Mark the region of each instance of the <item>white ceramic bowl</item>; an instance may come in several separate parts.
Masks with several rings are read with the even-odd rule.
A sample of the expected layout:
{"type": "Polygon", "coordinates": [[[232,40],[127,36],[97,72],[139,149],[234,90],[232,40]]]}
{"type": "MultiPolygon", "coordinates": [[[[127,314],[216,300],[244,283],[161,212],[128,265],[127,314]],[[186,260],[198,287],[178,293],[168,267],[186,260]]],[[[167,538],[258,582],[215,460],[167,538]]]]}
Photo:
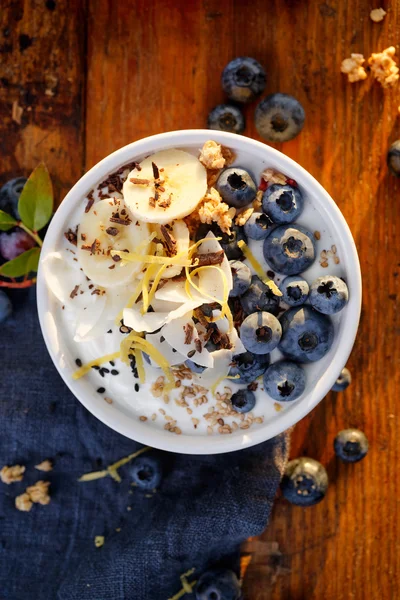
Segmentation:
{"type": "MultiPolygon", "coordinates": [[[[81,178],[66,196],[53,218],[45,238],[42,253],[42,258],[55,249],[66,228],[72,212],[90,190],[110,173],[127,163],[166,148],[199,149],[207,139],[213,139],[237,151],[240,164],[259,174],[264,166],[272,167],[295,179],[305,194],[308,213],[306,217],[298,219],[301,224],[307,224],[311,230],[326,231],[330,241],[337,246],[340,257],[340,272],[345,274],[350,293],[349,303],[342,312],[334,316],[335,336],[332,348],[324,358],[308,367],[306,391],[298,401],[287,404],[282,412],[273,411],[263,424],[243,432],[239,430],[233,434],[208,436],[175,435],[139,421],[135,415],[123,411],[118,405],[101,402],[92,384],[83,378],[74,382],[71,376],[75,369],[74,356],[62,336],[53,317],[55,299],[46,287],[41,266],[38,273],[37,292],[39,319],[46,344],[55,365],[68,387],[87,409],[103,422],[123,435],[147,445],[170,451],[191,454],[211,454],[232,451],[251,446],[271,438],[297,423],[318,404],[331,388],[348,358],[354,342],[358,326],[361,302],[361,273],[356,249],[351,233],[341,212],[332,199],[316,180],[298,164],[278,151],[257,141],[233,134],[203,130],[185,130],[155,135],[130,144],[116,151],[100,162],[81,178]]],[[[320,270],[315,275],[329,273],[332,269],[320,270]]]]}

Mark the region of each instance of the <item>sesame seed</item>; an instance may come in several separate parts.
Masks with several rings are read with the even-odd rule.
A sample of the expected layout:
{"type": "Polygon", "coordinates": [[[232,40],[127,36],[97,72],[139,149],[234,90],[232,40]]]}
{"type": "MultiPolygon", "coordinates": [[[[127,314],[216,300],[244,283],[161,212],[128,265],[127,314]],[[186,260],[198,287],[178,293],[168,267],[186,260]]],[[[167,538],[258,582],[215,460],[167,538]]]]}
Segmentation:
{"type": "Polygon", "coordinates": [[[97,393],[102,394],[105,392],[105,388],[103,387],[101,387],[97,389],[97,393]]]}
{"type": "Polygon", "coordinates": [[[137,393],[139,390],[139,384],[137,383],[136,382],[134,388],[137,393]]]}
{"type": "Polygon", "coordinates": [[[111,371],[111,375],[114,375],[115,376],[119,374],[119,371],[115,369],[112,369],[111,371]]]}
{"type": "Polygon", "coordinates": [[[79,367],[83,366],[82,365],[82,362],[78,357],[75,361],[75,364],[79,367]]]}
{"type": "Polygon", "coordinates": [[[145,416],[140,416],[139,419],[140,417],[140,421],[145,422],[143,421],[147,421],[147,417],[145,416]]]}

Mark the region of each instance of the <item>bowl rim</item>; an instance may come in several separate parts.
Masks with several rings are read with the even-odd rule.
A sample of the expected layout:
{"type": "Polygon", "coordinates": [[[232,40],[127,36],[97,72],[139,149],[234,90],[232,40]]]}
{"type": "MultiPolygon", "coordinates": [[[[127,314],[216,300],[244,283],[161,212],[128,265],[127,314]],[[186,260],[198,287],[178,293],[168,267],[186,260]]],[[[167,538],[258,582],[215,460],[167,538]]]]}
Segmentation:
{"type": "Polygon", "coordinates": [[[133,142],[113,152],[96,164],[79,179],[63,199],[50,224],[43,243],[37,278],[37,303],[40,326],[49,354],[60,375],[74,396],[95,416],[106,425],[125,436],[140,443],[164,450],[186,454],[218,454],[246,448],[271,439],[294,425],[307,415],[328,393],[341,370],[345,365],[354,344],[360,318],[362,289],[360,265],[356,248],[349,226],[337,205],[328,193],[314,177],[295,161],[274,148],[256,140],[236,134],[205,129],[180,130],[153,135],[133,142]],[[346,335],[341,336],[332,362],[318,381],[318,397],[307,401],[308,394],[288,411],[283,411],[278,418],[259,428],[245,432],[241,435],[211,436],[196,436],[185,434],[172,436],[169,432],[150,427],[134,418],[127,418],[126,414],[105,403],[98,403],[91,394],[86,394],[82,386],[71,378],[69,370],[62,366],[63,361],[54,352],[44,317],[51,305],[51,295],[45,283],[41,265],[44,255],[57,243],[72,205],[83,199],[89,190],[93,187],[106,175],[139,156],[166,148],[183,147],[198,143],[200,148],[209,138],[227,146],[234,145],[251,154],[251,148],[264,151],[266,159],[279,163],[282,172],[290,173],[292,178],[301,181],[301,185],[324,198],[324,208],[337,225],[346,257],[346,270],[352,272],[352,293],[344,315],[346,335]]]}

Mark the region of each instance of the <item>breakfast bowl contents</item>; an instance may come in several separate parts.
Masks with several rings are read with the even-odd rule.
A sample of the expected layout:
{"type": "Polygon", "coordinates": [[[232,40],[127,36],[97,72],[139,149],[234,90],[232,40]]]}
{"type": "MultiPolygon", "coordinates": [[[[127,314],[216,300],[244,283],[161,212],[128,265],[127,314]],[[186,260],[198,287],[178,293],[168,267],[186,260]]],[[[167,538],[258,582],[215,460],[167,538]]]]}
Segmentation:
{"type": "Polygon", "coordinates": [[[59,208],[45,238],[38,278],[38,301],[41,326],[53,360],[70,389],[96,416],[125,435],[152,446],[188,453],[212,453],[238,449],[270,438],[303,417],[332,387],[348,357],[356,333],[360,303],[360,276],[356,252],[344,219],[327,194],[304,170],[276,151],[244,137],[218,132],[188,131],[161,135],[129,145],[105,159],[78,182],[59,208]]]}

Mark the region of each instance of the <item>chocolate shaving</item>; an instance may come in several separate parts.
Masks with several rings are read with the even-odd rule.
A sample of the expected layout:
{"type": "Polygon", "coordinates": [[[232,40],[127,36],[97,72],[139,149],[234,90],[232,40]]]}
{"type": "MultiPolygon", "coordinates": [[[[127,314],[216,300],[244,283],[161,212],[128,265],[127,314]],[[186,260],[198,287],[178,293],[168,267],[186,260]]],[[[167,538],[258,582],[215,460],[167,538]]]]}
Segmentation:
{"type": "Polygon", "coordinates": [[[159,170],[157,166],[153,161],[152,163],[152,167],[154,179],[159,179],[159,170]]]}
{"type": "Polygon", "coordinates": [[[112,236],[116,236],[118,234],[119,230],[115,227],[109,227],[106,229],[106,233],[112,236]]]}
{"type": "Polygon", "coordinates": [[[130,178],[130,180],[129,181],[134,184],[141,185],[149,185],[150,181],[148,179],[138,178],[130,178]]]}
{"type": "Polygon", "coordinates": [[[258,383],[255,381],[251,383],[247,386],[247,389],[250,391],[256,391],[258,387],[258,383]]]}
{"type": "Polygon", "coordinates": [[[200,339],[198,338],[197,337],[194,341],[194,344],[197,352],[200,353],[202,352],[202,344],[200,339]]]}
{"type": "Polygon", "coordinates": [[[91,251],[91,247],[93,246],[89,245],[83,245],[82,244],[81,249],[89,251],[91,251]]]}
{"type": "Polygon", "coordinates": [[[101,290],[98,288],[94,289],[91,293],[91,295],[99,295],[101,294],[101,290]]]}
{"type": "Polygon", "coordinates": [[[84,241],[86,240],[86,234],[82,233],[81,234],[81,240],[84,241]]]}
{"type": "Polygon", "coordinates": [[[114,255],[113,257],[112,255],[112,259],[114,262],[118,262],[121,261],[121,257],[118,255],[114,255]]]}
{"type": "Polygon", "coordinates": [[[186,275],[184,271],[182,270],[180,274],[175,276],[171,278],[171,281],[178,282],[186,281],[186,275]]]}
{"type": "Polygon", "coordinates": [[[218,265],[222,263],[225,254],[223,250],[219,251],[206,254],[197,253],[192,257],[198,261],[195,265],[199,267],[202,266],[218,265]]]}
{"type": "Polygon", "coordinates": [[[115,268],[115,264],[113,265],[112,265],[108,267],[110,270],[115,268]]]}
{"type": "Polygon", "coordinates": [[[173,236],[171,235],[165,225],[161,225],[160,229],[165,241],[165,246],[167,251],[167,255],[169,256],[173,256],[177,254],[177,250],[176,247],[177,243],[173,236]]]}
{"type": "Polygon", "coordinates": [[[185,344],[190,344],[193,338],[194,328],[192,324],[190,323],[186,323],[183,328],[185,333],[184,345],[185,344]]]}
{"type": "Polygon", "coordinates": [[[188,352],[187,355],[188,358],[192,358],[196,352],[196,350],[192,350],[188,352]]]}
{"type": "Polygon", "coordinates": [[[87,204],[85,208],[85,213],[88,213],[93,205],[94,203],[94,198],[92,194],[94,193],[92,191],[88,196],[88,200],[87,204]]]}
{"type": "MultiPolygon", "coordinates": [[[[200,308],[196,308],[194,311],[194,315],[202,325],[207,328],[209,324],[200,308]]],[[[212,331],[210,331],[210,338],[212,331]]],[[[174,278],[171,279],[174,280],[174,278]]]]}
{"type": "Polygon", "coordinates": [[[131,219],[128,218],[124,219],[116,217],[110,217],[110,222],[116,223],[122,225],[128,225],[131,223],[131,219]]]}
{"type": "Polygon", "coordinates": [[[77,228],[78,230],[77,226],[75,232],[71,229],[67,229],[69,230],[64,233],[64,236],[72,245],[77,246],[77,228]]]}
{"type": "Polygon", "coordinates": [[[78,295],[78,292],[80,285],[76,285],[73,290],[72,290],[70,294],[70,298],[72,299],[78,295]]]}
{"type": "Polygon", "coordinates": [[[154,197],[150,197],[149,200],[149,205],[150,207],[155,208],[156,205],[156,201],[154,197]]]}
{"type": "Polygon", "coordinates": [[[100,243],[99,240],[95,239],[92,244],[90,248],[91,252],[91,254],[95,254],[99,248],[100,243]]]}
{"type": "Polygon", "coordinates": [[[171,195],[167,198],[161,201],[159,201],[159,207],[164,208],[168,208],[171,204],[171,195]]]}

